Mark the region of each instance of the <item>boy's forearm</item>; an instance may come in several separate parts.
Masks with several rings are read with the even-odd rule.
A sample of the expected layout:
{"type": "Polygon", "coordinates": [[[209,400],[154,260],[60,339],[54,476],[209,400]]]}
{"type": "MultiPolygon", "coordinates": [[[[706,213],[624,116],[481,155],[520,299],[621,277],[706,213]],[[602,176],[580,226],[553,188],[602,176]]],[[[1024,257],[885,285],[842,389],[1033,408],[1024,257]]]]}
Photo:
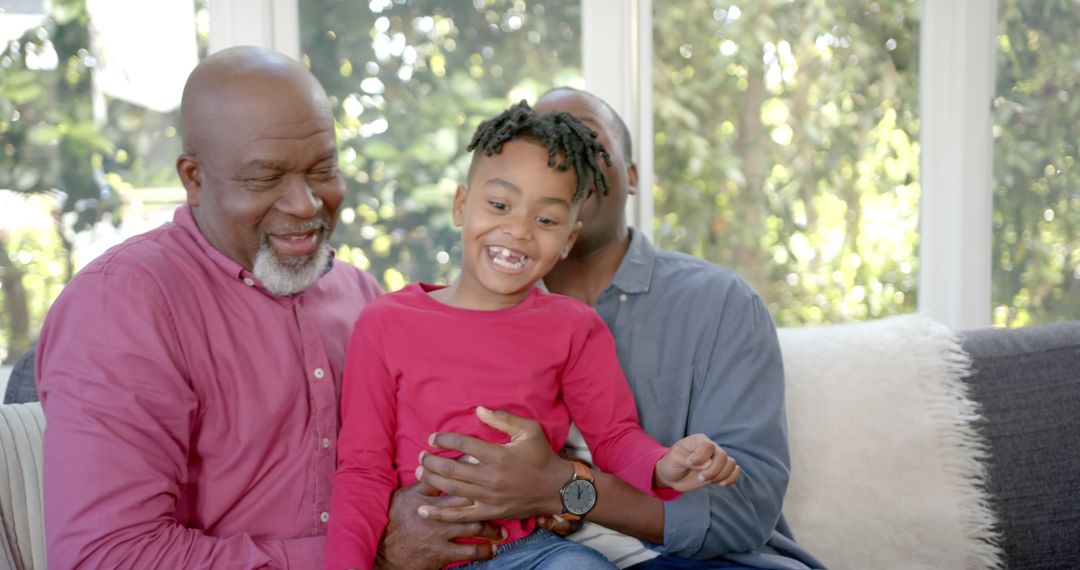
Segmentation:
{"type": "Polygon", "coordinates": [[[654,544],[662,544],[664,540],[664,509],[662,500],[642,493],[614,476],[593,469],[594,484],[597,488],[597,501],[595,507],[587,516],[588,520],[617,531],[654,544]]]}

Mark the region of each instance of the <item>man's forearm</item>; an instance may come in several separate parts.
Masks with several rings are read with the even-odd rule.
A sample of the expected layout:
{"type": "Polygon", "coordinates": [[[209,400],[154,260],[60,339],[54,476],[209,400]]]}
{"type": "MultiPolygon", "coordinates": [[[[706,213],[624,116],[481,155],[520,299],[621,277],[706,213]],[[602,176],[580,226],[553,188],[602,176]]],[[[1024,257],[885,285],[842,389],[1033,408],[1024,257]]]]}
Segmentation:
{"type": "Polygon", "coordinates": [[[594,469],[593,474],[597,492],[596,507],[587,515],[587,520],[617,531],[654,544],[662,544],[664,540],[664,509],[662,500],[642,493],[614,476],[594,469]]]}
{"type": "Polygon", "coordinates": [[[211,537],[194,530],[169,523],[143,535],[120,538],[116,536],[105,537],[98,543],[104,547],[81,546],[65,542],[54,542],[48,549],[50,567],[79,568],[147,568],[165,566],[181,568],[230,568],[251,570],[268,567],[288,569],[322,568],[325,537],[319,536],[282,540],[258,541],[245,534],[228,537],[211,537]]]}

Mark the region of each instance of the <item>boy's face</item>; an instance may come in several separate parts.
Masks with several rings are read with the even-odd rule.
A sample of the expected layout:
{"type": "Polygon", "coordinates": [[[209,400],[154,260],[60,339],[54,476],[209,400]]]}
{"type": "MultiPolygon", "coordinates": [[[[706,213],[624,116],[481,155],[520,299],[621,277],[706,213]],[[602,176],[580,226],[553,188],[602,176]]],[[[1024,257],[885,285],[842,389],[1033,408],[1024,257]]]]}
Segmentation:
{"type": "Polygon", "coordinates": [[[578,182],[574,170],[560,171],[548,166],[548,149],[530,141],[514,140],[503,145],[501,153],[490,156],[477,155],[470,173],[469,188],[459,187],[454,201],[453,216],[455,224],[462,228],[462,270],[457,292],[474,307],[490,309],[517,304],[528,294],[529,289],[569,252],[579,231],[578,205],[571,202],[578,182]]]}

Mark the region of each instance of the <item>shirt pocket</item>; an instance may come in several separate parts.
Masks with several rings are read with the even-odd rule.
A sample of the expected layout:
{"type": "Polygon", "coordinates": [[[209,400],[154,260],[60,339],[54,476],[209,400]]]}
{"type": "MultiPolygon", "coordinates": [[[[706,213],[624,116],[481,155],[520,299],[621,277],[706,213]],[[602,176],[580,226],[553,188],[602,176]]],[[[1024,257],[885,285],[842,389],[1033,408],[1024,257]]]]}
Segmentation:
{"type": "Polygon", "coordinates": [[[642,426],[646,432],[661,443],[668,446],[685,436],[688,423],[694,377],[696,366],[691,366],[669,373],[664,373],[638,383],[635,390],[635,397],[642,426]]]}

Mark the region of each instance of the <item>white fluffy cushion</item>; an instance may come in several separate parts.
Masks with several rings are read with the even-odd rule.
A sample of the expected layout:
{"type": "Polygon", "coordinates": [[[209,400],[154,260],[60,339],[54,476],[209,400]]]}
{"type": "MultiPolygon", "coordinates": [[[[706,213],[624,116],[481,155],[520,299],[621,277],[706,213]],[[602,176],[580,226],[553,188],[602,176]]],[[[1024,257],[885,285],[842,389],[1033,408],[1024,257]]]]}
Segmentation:
{"type": "Polygon", "coordinates": [[[985,447],[970,423],[978,418],[975,404],[968,399],[963,379],[969,371],[969,360],[947,328],[926,317],[912,315],[854,324],[780,330],[787,380],[787,403],[792,459],[792,477],[784,509],[797,540],[832,569],[998,568],[1002,565],[992,529],[994,518],[983,489],[985,447]]]}

